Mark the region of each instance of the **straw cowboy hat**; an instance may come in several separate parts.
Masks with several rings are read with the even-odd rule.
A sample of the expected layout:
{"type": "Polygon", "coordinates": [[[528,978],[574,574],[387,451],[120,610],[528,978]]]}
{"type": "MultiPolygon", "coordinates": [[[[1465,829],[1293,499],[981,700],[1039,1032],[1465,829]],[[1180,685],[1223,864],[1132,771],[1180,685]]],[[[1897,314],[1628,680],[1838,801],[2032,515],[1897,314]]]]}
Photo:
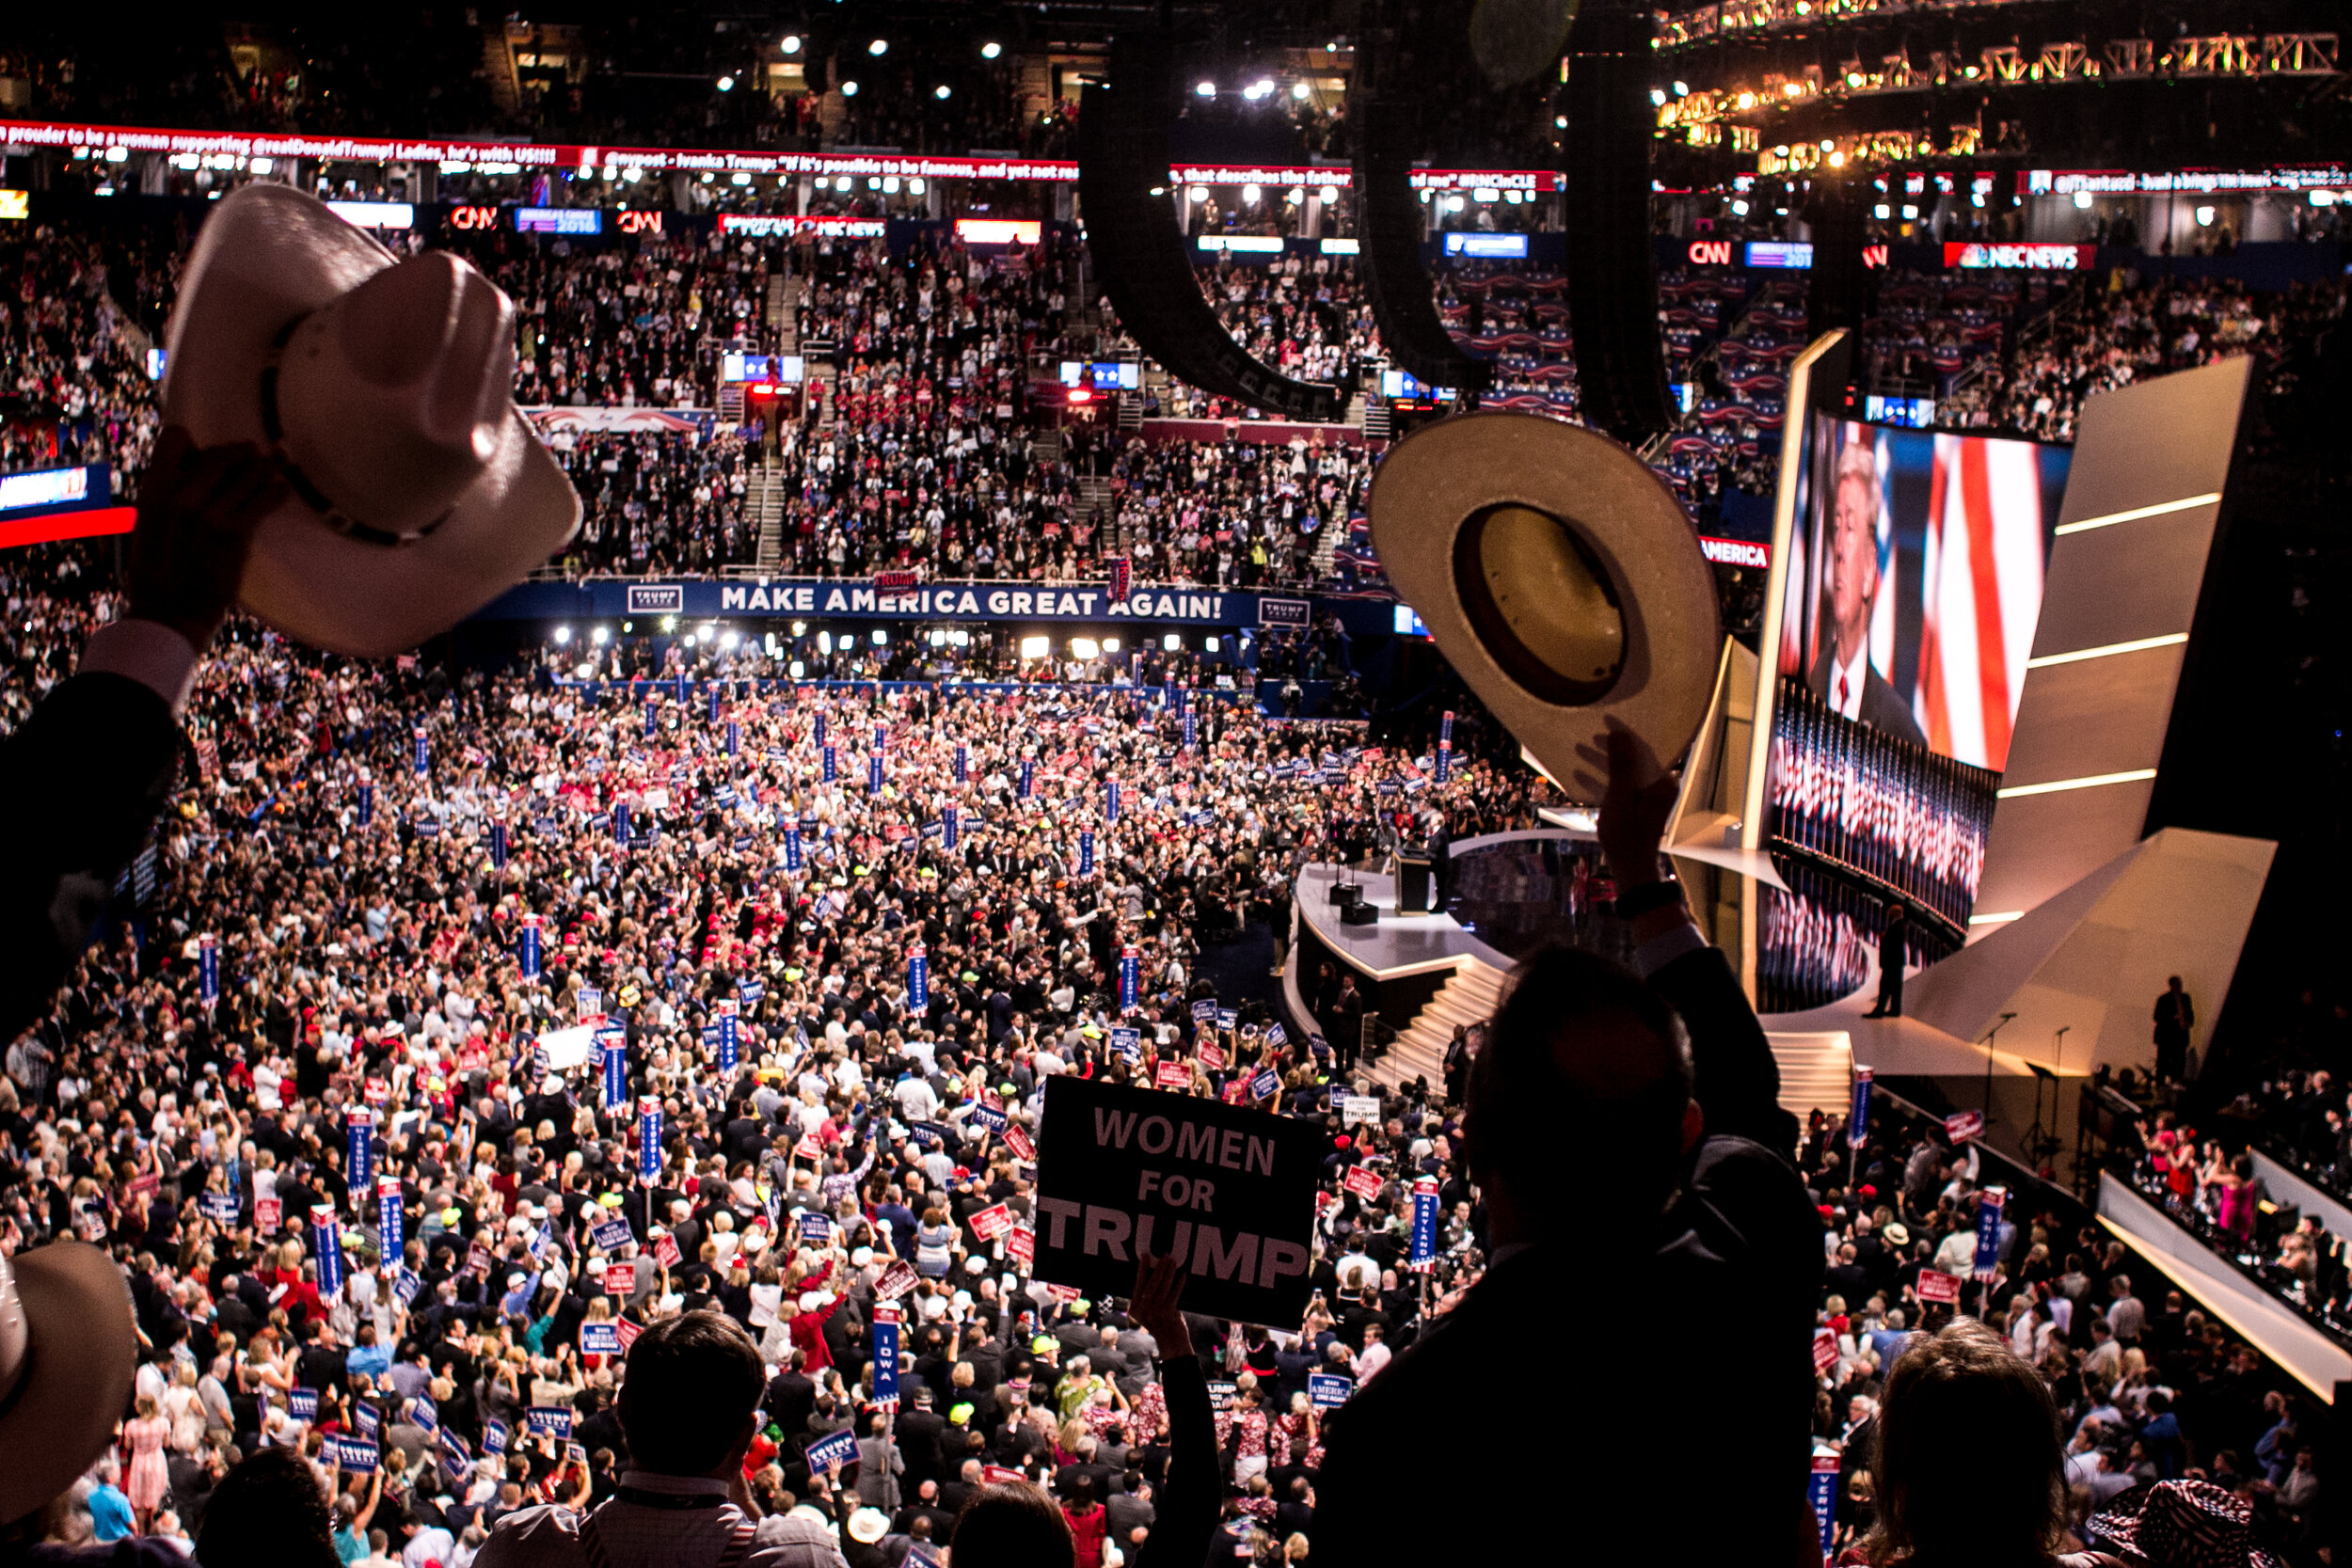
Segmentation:
{"type": "Polygon", "coordinates": [[[1721,643],[1714,582],[1690,521],[1670,488],[1631,451],[1605,436],[1543,416],[1483,411],[1447,419],[1407,436],[1376,469],[1367,510],[1379,564],[1456,671],[1552,778],[1597,800],[1603,782],[1597,763],[1611,727],[1630,728],[1668,766],[1695,736],[1712,694],[1721,643]]]}
{"type": "Polygon", "coordinates": [[[137,1352],[132,1304],[120,1267],[101,1248],[74,1242],[61,1242],[0,1259],[0,1524],[38,1511],[72,1483],[106,1447],[133,1388],[137,1352]]]}
{"type": "Polygon", "coordinates": [[[249,440],[283,461],[291,499],[258,528],[240,590],[243,606],[282,632],[322,649],[363,657],[389,656],[450,627],[524,576],[573,535],[581,509],[567,478],[513,405],[514,309],[504,293],[460,259],[437,251],[404,260],[311,198],[282,184],[253,182],[224,198],[204,226],[186,268],[169,331],[165,420],[188,427],[199,446],[249,440]]]}

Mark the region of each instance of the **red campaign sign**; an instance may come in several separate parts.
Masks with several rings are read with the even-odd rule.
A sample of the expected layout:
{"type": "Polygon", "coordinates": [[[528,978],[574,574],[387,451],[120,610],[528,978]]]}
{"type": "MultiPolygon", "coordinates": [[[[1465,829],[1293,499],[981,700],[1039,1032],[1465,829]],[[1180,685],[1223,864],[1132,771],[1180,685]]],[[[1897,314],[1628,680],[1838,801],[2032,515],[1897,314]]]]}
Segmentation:
{"type": "Polygon", "coordinates": [[[1203,1067],[1212,1070],[1221,1070],[1227,1064],[1226,1054],[1221,1047],[1212,1041],[1203,1039],[1197,1051],[1198,1057],[1203,1067]]]}
{"type": "Polygon", "coordinates": [[[129,1183],[127,1191],[132,1196],[142,1196],[154,1193],[160,1185],[160,1173],[150,1171],[135,1178],[129,1183]]]}
{"type": "Polygon", "coordinates": [[[1235,1078],[1226,1083],[1220,1097],[1226,1103],[1240,1104],[1244,1102],[1248,1093],[1248,1085],[1243,1079],[1235,1078]]]}
{"type": "Polygon", "coordinates": [[[282,1200],[275,1197],[256,1198],[254,1209],[255,1229],[262,1234],[274,1234],[282,1227],[282,1200]]]}
{"type": "Polygon", "coordinates": [[[658,1242],[655,1250],[656,1260],[664,1268],[675,1268],[680,1263],[682,1256],[681,1250],[673,1234],[664,1234],[658,1242]]]}
{"type": "Polygon", "coordinates": [[[643,1326],[625,1318],[616,1322],[616,1334],[623,1352],[627,1352],[643,1331],[643,1326]]]}
{"type": "Polygon", "coordinates": [[[1160,1062],[1155,1069],[1154,1081],[1156,1086],[1163,1089],[1184,1089],[1190,1085],[1191,1075],[1183,1062],[1171,1060],[1160,1062]]]}
{"type": "Polygon", "coordinates": [[[467,1270],[486,1278],[490,1273],[495,1261],[494,1256],[485,1243],[476,1240],[469,1248],[467,1270]]]}
{"type": "Polygon", "coordinates": [[[874,1295],[881,1301],[894,1300],[913,1290],[918,1282],[918,1275],[911,1264],[902,1259],[892,1261],[877,1279],[874,1288],[874,1295]]]}
{"type": "Polygon", "coordinates": [[[1032,1265],[1034,1260],[1035,1231],[1026,1226],[1016,1226],[1007,1234],[1006,1246],[1008,1257],[1025,1267],[1032,1265]]]}
{"type": "Polygon", "coordinates": [[[804,1132],[794,1149],[794,1158],[820,1159],[822,1152],[821,1148],[813,1132],[804,1132]]]}
{"type": "Polygon", "coordinates": [[[1343,1180],[1343,1189],[1366,1199],[1376,1197],[1384,1183],[1380,1176],[1361,1164],[1349,1167],[1343,1180]]]}
{"type": "Polygon", "coordinates": [[[982,1466],[981,1477],[984,1483],[993,1485],[1023,1481],[1025,1478],[1021,1470],[991,1465],[982,1466]]]}
{"type": "Polygon", "coordinates": [[[977,1212],[971,1216],[971,1223],[976,1235],[983,1242],[993,1242],[1014,1227],[1015,1223],[1007,1204],[1000,1203],[977,1212]]]}
{"type": "Polygon", "coordinates": [[[1033,1140],[1024,1128],[1009,1125],[1002,1134],[1003,1140],[1010,1151],[1023,1163],[1034,1163],[1036,1159],[1036,1149],[1033,1140]]]}
{"type": "Polygon", "coordinates": [[[602,1275],[602,1285],[606,1293],[624,1297],[633,1293],[636,1282],[635,1265],[629,1261],[606,1264],[602,1275]]]}
{"type": "Polygon", "coordinates": [[[1957,1303],[1960,1298],[1963,1282],[1959,1276],[1933,1270],[1923,1270],[1918,1277],[1916,1294],[1923,1303],[1957,1303]]]}
{"type": "Polygon", "coordinates": [[[1082,1292],[1075,1288],[1057,1284],[1049,1284],[1047,1288],[1050,1297],[1057,1301],[1067,1303],[1081,1299],[1082,1292]]]}
{"type": "Polygon", "coordinates": [[[1836,1336],[1830,1329],[1824,1327],[1817,1330],[1812,1345],[1812,1358],[1817,1373],[1827,1374],[1836,1367],[1840,1357],[1840,1354],[1836,1336]]]}
{"type": "Polygon", "coordinates": [[[1953,1114],[1945,1118],[1945,1127],[1947,1136],[1952,1142],[1957,1143],[1978,1138],[1983,1131],[1984,1119],[1981,1112],[1970,1111],[1953,1114]]]}

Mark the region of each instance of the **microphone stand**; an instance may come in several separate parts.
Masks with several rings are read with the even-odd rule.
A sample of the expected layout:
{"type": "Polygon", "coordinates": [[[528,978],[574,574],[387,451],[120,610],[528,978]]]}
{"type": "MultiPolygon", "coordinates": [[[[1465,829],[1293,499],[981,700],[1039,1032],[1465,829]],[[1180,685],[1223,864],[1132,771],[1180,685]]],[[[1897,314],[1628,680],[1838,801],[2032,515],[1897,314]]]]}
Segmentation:
{"type": "Polygon", "coordinates": [[[1999,1020],[1990,1028],[1982,1042],[1987,1050],[1985,1081],[1982,1110],[1985,1125],[1989,1129],[1992,1123],[1990,1101],[1994,1066],[1994,1043],[1999,1030],[2017,1016],[2013,1011],[2000,1014],[1999,1020]]]}

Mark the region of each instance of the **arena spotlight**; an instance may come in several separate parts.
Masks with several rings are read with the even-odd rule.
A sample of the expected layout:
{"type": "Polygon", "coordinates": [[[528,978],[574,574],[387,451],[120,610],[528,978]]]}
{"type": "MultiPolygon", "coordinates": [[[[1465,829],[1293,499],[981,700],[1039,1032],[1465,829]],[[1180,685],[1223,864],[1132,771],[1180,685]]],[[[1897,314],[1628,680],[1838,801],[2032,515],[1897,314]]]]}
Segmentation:
{"type": "Polygon", "coordinates": [[[1448,196],[1444,203],[1444,210],[1450,214],[1457,214],[1463,211],[1465,207],[1465,198],[1458,195],[1448,196]]]}
{"type": "Polygon", "coordinates": [[[787,667],[789,676],[795,680],[804,678],[806,672],[806,666],[803,660],[797,658],[790,661],[787,667]]]}
{"type": "Polygon", "coordinates": [[[787,35],[781,40],[780,51],[786,55],[798,54],[803,46],[803,40],[797,35],[787,35]]]}
{"type": "Polygon", "coordinates": [[[992,40],[983,44],[980,51],[982,59],[994,60],[1003,54],[1001,43],[992,40]]]}
{"type": "Polygon", "coordinates": [[[835,182],[835,190],[846,194],[853,189],[853,182],[851,177],[844,175],[837,178],[835,182]]]}
{"type": "Polygon", "coordinates": [[[934,97],[943,102],[952,97],[952,88],[947,85],[943,83],[937,86],[934,90],[934,97]]]}
{"type": "Polygon", "coordinates": [[[934,627],[928,634],[926,640],[930,647],[937,648],[945,647],[948,641],[945,628],[934,627]]]}
{"type": "Polygon", "coordinates": [[[1020,658],[1025,661],[1044,659],[1050,657],[1050,639],[1043,635],[1024,636],[1019,641],[1018,650],[1020,658]]]}
{"type": "Polygon", "coordinates": [[[908,180],[906,187],[909,194],[914,196],[921,196],[925,194],[927,186],[925,181],[919,178],[908,180]]]}
{"type": "Polygon", "coordinates": [[[1321,188],[1320,198],[1327,206],[1337,202],[1340,196],[1339,188],[1334,185],[1326,185],[1321,188]]]}
{"type": "Polygon", "coordinates": [[[1209,195],[1209,190],[1204,186],[1194,185],[1187,192],[1189,201],[1196,204],[1207,201],[1209,195]]]}
{"type": "Polygon", "coordinates": [[[844,97],[855,97],[859,90],[859,84],[854,80],[846,80],[840,84],[840,90],[844,97]]]}
{"type": "Polygon", "coordinates": [[[2092,206],[2092,198],[2089,191],[2079,190],[2073,194],[2073,205],[2079,210],[2087,210],[2092,206]]]}
{"type": "Polygon", "coordinates": [[[1195,89],[1196,95],[1205,99],[1216,96],[1217,89],[1215,81],[1203,79],[1197,84],[1195,89]]]}
{"type": "Polygon", "coordinates": [[[675,615],[664,616],[660,623],[660,630],[665,633],[674,633],[676,628],[676,619],[675,615]]]}
{"type": "Polygon", "coordinates": [[[1292,94],[1295,100],[1303,101],[1309,97],[1311,89],[1308,83],[1303,80],[1293,84],[1292,94]]]}
{"type": "Polygon", "coordinates": [[[2195,220],[2200,227],[2211,227],[2215,221],[2217,209],[2209,205],[2201,205],[2195,209],[2195,220]]]}
{"type": "Polygon", "coordinates": [[[1242,199],[1245,205],[1254,206],[1258,204],[1262,197],[1261,187],[1254,183],[1244,185],[1242,192],[1242,199]]]}
{"type": "Polygon", "coordinates": [[[797,620],[791,623],[790,629],[791,635],[797,638],[805,635],[807,629],[805,622],[797,620]]]}
{"type": "Polygon", "coordinates": [[[561,626],[556,628],[553,634],[553,641],[560,646],[568,644],[571,640],[571,628],[567,626],[561,626]]]}
{"type": "Polygon", "coordinates": [[[752,182],[752,176],[746,171],[739,171],[730,176],[730,183],[737,187],[748,187],[752,182]]]}
{"type": "Polygon", "coordinates": [[[888,646],[888,634],[886,630],[877,629],[872,634],[872,644],[877,647],[888,646]]]}
{"type": "Polygon", "coordinates": [[[817,641],[819,653],[828,656],[833,652],[833,637],[829,630],[820,630],[818,634],[817,641]]]}
{"type": "Polygon", "coordinates": [[[717,80],[716,86],[718,90],[723,93],[731,91],[735,86],[736,80],[732,74],[723,74],[717,80]]]}
{"type": "Polygon", "coordinates": [[[731,630],[722,636],[720,644],[723,652],[733,652],[739,643],[739,634],[731,630]]]}
{"type": "Polygon", "coordinates": [[[1183,646],[1182,636],[1177,633],[1170,632],[1164,635],[1162,646],[1165,652],[1180,652],[1183,646]]]}
{"type": "Polygon", "coordinates": [[[1069,644],[1071,655],[1081,661],[1098,658],[1102,651],[1100,643],[1093,639],[1084,638],[1073,638],[1069,644]]]}
{"type": "Polygon", "coordinates": [[[888,52],[890,46],[887,40],[877,38],[870,42],[868,46],[869,56],[880,57],[885,55],[888,52]]]}
{"type": "Polygon", "coordinates": [[[1104,638],[1101,645],[1104,652],[1109,654],[1117,654],[1120,648],[1120,641],[1116,638],[1104,638]]]}
{"type": "Polygon", "coordinates": [[[1203,638],[1203,647],[1205,652],[1216,653],[1219,648],[1219,639],[1215,636],[1208,636],[1203,638]]]}
{"type": "Polygon", "coordinates": [[[959,627],[949,629],[948,640],[950,646],[961,648],[970,646],[971,636],[968,630],[959,627]]]}

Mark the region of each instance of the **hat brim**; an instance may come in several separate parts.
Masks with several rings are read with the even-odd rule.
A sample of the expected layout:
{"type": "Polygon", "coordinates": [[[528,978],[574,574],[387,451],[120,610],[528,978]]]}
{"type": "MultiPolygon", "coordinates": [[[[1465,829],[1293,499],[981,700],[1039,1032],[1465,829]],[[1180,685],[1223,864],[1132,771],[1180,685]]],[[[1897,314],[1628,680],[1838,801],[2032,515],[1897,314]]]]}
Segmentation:
{"type": "Polygon", "coordinates": [[[83,1243],[60,1242],[19,1254],[10,1261],[32,1350],[19,1391],[0,1425],[0,1522],[14,1521],[42,1507],[71,1485],[105,1448],[128,1403],[135,1374],[137,1351],[132,1302],[120,1269],[105,1251],[83,1243]]]}
{"type": "MultiPolygon", "coordinates": [[[[243,607],[284,634],[326,651],[371,658],[398,654],[448,628],[519,580],[566,542],[580,526],[580,502],[559,464],[515,409],[483,470],[430,535],[403,546],[373,544],[340,533],[296,499],[262,521],[239,591],[243,607]]],[[[382,245],[317,201],[283,185],[255,182],[223,199],[205,224],[185,271],[170,326],[163,401],[166,421],[186,426],[199,446],[245,441],[268,445],[262,403],[262,377],[281,331],[397,261],[382,245]]]]}
{"type": "Polygon", "coordinates": [[[1714,581],[1687,515],[1667,484],[1627,448],[1600,434],[1542,416],[1482,411],[1450,418],[1413,433],[1396,446],[1376,470],[1368,504],[1373,542],[1381,568],[1464,680],[1555,782],[1594,800],[1606,784],[1585,752],[1599,753],[1611,728],[1629,728],[1670,765],[1695,736],[1712,695],[1721,642],[1714,581]],[[1562,704],[1536,694],[1501,664],[1474,626],[1454,570],[1457,538],[1470,518],[1506,504],[1531,508],[1565,523],[1612,580],[1625,632],[1622,669],[1607,694],[1588,704],[1562,704]]]}

